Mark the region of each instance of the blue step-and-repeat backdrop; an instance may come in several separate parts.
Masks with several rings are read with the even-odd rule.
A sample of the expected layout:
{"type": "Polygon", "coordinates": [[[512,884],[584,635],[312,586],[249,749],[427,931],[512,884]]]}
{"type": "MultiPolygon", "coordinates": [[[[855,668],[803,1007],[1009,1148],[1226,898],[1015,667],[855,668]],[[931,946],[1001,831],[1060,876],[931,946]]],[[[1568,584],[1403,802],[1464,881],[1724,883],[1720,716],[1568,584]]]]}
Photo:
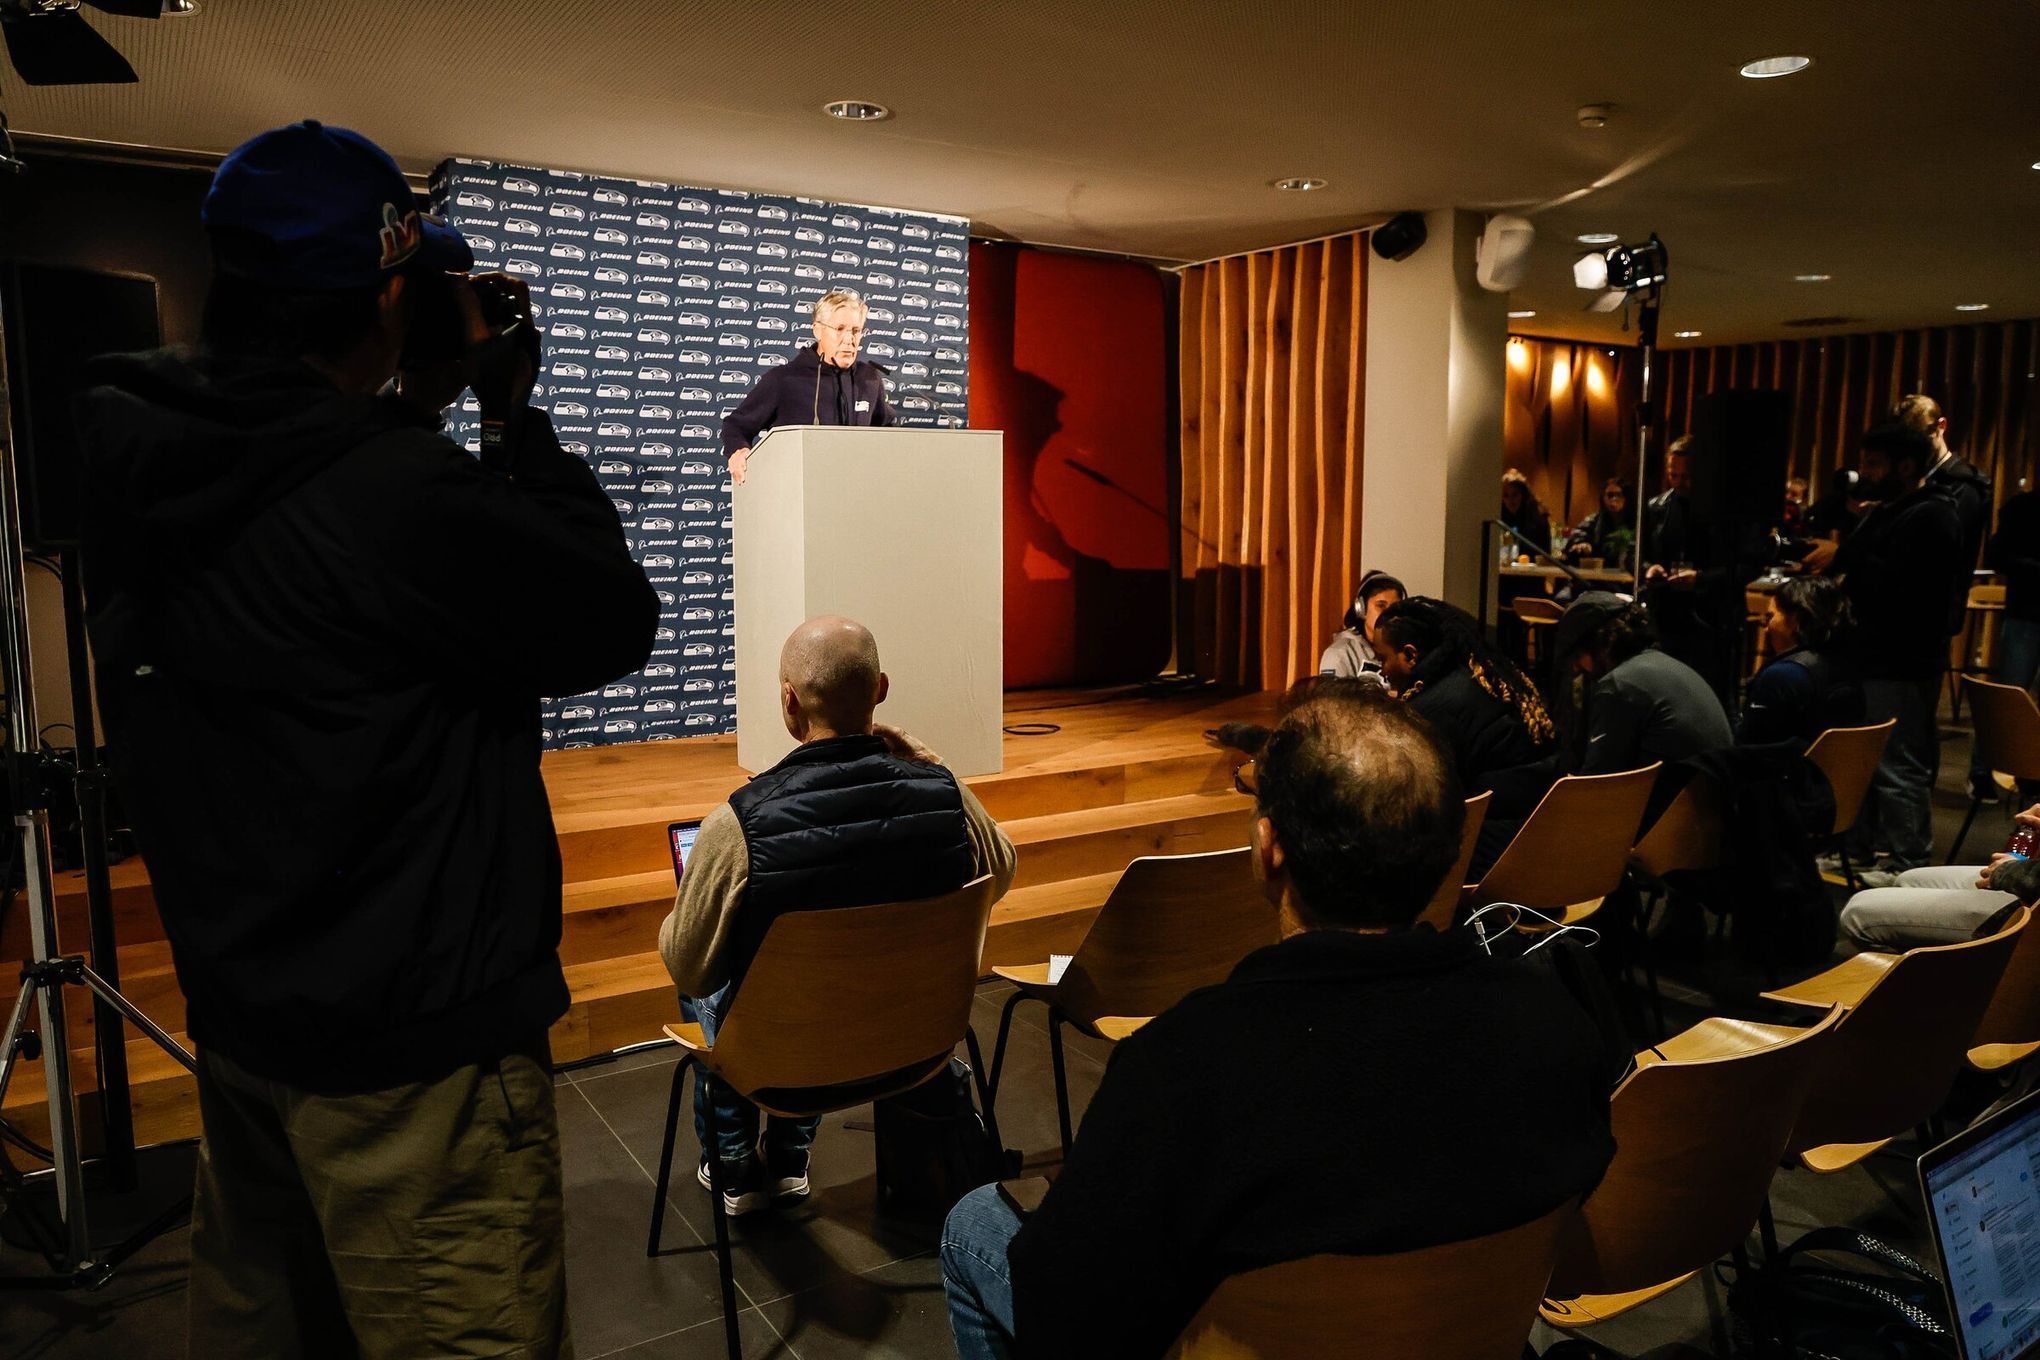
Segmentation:
{"type": "MultiPolygon", "coordinates": [[[[905,424],[962,426],[966,420],[968,224],[964,219],[753,193],[689,188],[461,159],[442,163],[432,183],[437,208],[468,237],[480,270],[499,269],[528,278],[547,343],[536,402],[548,409],[565,446],[588,461],[619,509],[633,549],[664,604],[657,645],[645,669],[594,692],[549,700],[545,724],[548,749],[734,731],[735,715],[732,507],[720,442],[721,421],[763,373],[812,342],[811,304],[830,287],[854,287],[870,304],[863,357],[891,369],[891,401],[905,424]]],[[[454,414],[455,440],[476,446],[472,398],[454,414]]]]}

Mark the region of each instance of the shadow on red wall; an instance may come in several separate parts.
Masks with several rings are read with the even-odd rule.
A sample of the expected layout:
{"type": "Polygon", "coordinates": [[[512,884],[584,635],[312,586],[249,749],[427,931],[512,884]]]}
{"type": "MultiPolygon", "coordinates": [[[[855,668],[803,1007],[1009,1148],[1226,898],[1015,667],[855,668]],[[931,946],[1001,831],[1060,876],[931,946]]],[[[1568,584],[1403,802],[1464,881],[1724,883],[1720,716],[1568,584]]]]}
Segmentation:
{"type": "Polygon", "coordinates": [[[979,241],[970,247],[970,426],[1004,430],[1005,685],[1016,688],[1145,679],[1168,663],[1170,514],[1167,509],[1165,294],[1156,270],[1143,265],[979,241]]]}

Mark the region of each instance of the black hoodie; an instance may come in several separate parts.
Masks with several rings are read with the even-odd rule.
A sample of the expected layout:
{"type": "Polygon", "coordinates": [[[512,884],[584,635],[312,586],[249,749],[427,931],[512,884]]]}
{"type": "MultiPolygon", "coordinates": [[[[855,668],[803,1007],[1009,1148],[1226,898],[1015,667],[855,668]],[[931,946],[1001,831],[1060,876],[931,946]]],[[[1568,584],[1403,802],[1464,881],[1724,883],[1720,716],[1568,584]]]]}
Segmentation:
{"type": "Polygon", "coordinates": [[[585,464],[561,450],[542,412],[527,413],[504,474],[492,471],[390,400],[343,395],[306,364],[165,352],[99,361],[79,411],[87,455],[86,588],[112,767],[147,863],[196,1041],[263,1076],[316,1090],[351,1091],[434,1077],[537,1039],[568,1003],[559,961],[561,866],[539,763],[539,696],[582,692],[644,664],[657,622],[657,599],[629,553],[614,509],[585,464]]]}
{"type": "Polygon", "coordinates": [[[725,457],[742,448],[749,448],[763,431],[779,426],[828,424],[870,426],[894,426],[898,421],[887,399],[883,377],[875,365],[858,360],[847,370],[822,362],[816,349],[810,344],[788,362],[766,372],[742,402],[725,418],[721,434],[725,457]]]}

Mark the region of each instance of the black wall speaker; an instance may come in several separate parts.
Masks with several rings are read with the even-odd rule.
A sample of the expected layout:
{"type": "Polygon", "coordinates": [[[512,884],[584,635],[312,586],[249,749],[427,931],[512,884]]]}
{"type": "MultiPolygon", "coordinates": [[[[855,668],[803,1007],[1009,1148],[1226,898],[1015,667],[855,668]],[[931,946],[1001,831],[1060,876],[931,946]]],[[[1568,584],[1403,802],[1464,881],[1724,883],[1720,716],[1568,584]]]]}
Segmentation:
{"type": "Polygon", "coordinates": [[[1693,406],[1691,464],[1694,510],[1704,520],[1718,523],[1732,521],[1768,529],[1781,519],[1788,463],[1792,407],[1789,395],[1776,389],[1724,390],[1698,399],[1693,406]]]}
{"type": "Polygon", "coordinates": [[[1422,212],[1407,211],[1398,214],[1372,231],[1370,237],[1372,248],[1377,255],[1386,260],[1399,261],[1407,258],[1423,246],[1427,238],[1427,227],[1422,212]]]}
{"type": "Polygon", "coordinates": [[[22,264],[0,267],[0,312],[4,312],[9,387],[19,475],[23,537],[34,548],[75,545],[79,537],[82,473],[73,409],[85,363],[100,355],[156,348],[161,342],[156,281],[89,270],[22,264]]]}

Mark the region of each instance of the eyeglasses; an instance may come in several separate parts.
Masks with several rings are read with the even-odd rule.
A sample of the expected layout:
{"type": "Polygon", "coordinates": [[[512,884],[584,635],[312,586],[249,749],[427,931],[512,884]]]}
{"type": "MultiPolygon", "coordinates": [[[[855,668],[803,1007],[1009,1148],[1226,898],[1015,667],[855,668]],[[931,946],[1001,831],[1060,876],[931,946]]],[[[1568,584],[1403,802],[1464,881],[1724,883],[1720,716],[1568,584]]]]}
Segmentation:
{"type": "Polygon", "coordinates": [[[1238,793],[1258,797],[1258,774],[1255,760],[1250,759],[1233,769],[1233,785],[1238,793]]]}
{"type": "Polygon", "coordinates": [[[836,323],[817,322],[816,324],[829,330],[847,333],[852,340],[860,340],[866,332],[865,325],[848,326],[836,323]]]}

